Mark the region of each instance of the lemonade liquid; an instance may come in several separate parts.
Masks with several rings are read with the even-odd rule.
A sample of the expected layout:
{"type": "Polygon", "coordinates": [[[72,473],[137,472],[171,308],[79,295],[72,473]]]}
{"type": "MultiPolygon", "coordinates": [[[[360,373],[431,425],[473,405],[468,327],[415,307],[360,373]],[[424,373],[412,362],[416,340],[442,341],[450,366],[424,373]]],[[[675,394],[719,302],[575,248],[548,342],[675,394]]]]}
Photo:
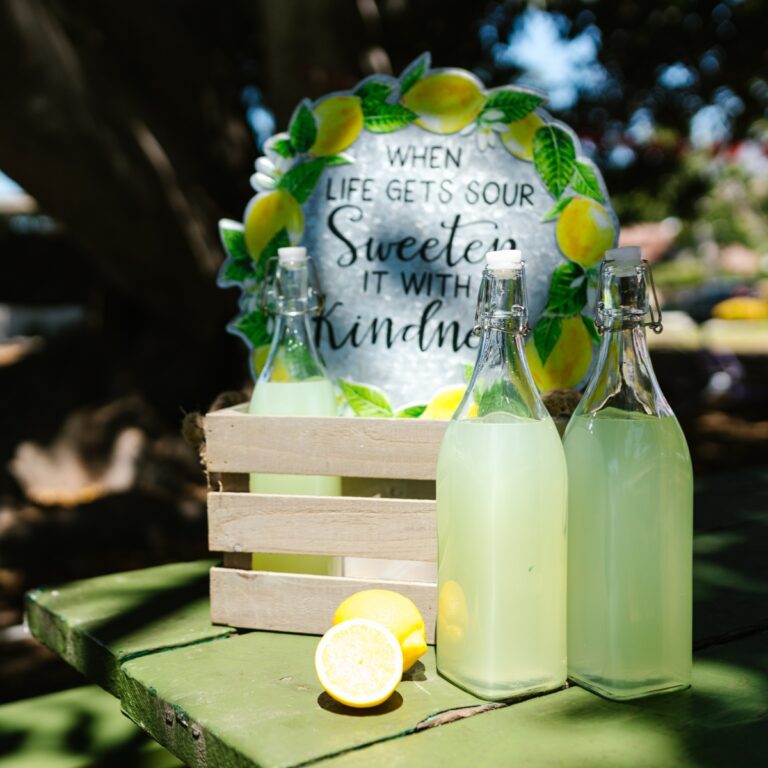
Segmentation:
{"type": "MultiPolygon", "coordinates": [[[[249,408],[250,413],[265,416],[335,416],[337,412],[335,392],[317,352],[309,327],[310,297],[306,251],[302,248],[280,248],[278,254],[278,266],[271,304],[277,318],[274,336],[269,355],[254,389],[249,408]]],[[[328,496],[341,495],[341,477],[254,473],[249,476],[249,490],[255,493],[328,496]]],[[[253,553],[252,568],[258,570],[326,575],[339,575],[341,571],[341,557],[271,553],[253,553]]]]}
{"type": "Polygon", "coordinates": [[[440,674],[479,697],[497,700],[563,686],[566,676],[566,467],[559,435],[536,390],[525,358],[523,342],[527,319],[523,264],[517,251],[488,254],[478,305],[478,330],[482,333],[477,362],[468,389],[446,432],[439,454],[437,472],[438,558],[437,668],[440,674]]]}
{"type": "MultiPolygon", "coordinates": [[[[331,383],[327,378],[320,377],[296,382],[259,382],[255,388],[248,412],[259,415],[282,416],[335,416],[337,412],[335,394],[331,383]]],[[[330,496],[341,496],[341,477],[274,474],[251,474],[249,478],[249,490],[255,493],[330,496]]],[[[301,555],[262,553],[255,553],[252,557],[252,569],[257,570],[334,575],[339,574],[339,558],[315,555],[301,555]]]]}
{"type": "Polygon", "coordinates": [[[581,685],[612,699],[628,699],[689,686],[691,670],[692,555],[692,468],[685,438],[656,381],[645,341],[648,269],[634,248],[610,251],[603,272],[598,320],[604,328],[597,368],[566,431],[564,442],[569,478],[568,587],[568,675],[581,685]]]}
{"type": "Polygon", "coordinates": [[[552,421],[522,418],[501,413],[450,423],[440,454],[437,474],[439,507],[438,661],[441,674],[481,697],[494,699],[560,687],[566,678],[566,571],[565,476],[561,440],[552,421]]]}
{"type": "Polygon", "coordinates": [[[565,445],[570,487],[569,628],[569,665],[572,678],[612,698],[633,697],[660,690],[687,686],[690,679],[691,655],[691,563],[692,523],[691,515],[692,471],[686,443],[675,417],[632,413],[609,408],[595,414],[574,417],[568,429],[565,445]]]}

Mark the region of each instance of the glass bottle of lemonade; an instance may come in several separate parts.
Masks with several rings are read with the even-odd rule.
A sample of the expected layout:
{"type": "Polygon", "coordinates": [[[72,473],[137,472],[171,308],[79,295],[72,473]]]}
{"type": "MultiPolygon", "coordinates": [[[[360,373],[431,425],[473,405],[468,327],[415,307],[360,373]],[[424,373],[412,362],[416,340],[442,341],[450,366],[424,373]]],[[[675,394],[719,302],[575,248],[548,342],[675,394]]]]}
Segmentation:
{"type": "Polygon", "coordinates": [[[560,438],[533,382],[524,351],[527,316],[524,267],[519,250],[488,253],[478,301],[476,330],[481,336],[477,362],[466,393],[448,427],[439,454],[437,473],[438,567],[437,668],[443,676],[479,697],[497,699],[556,688],[566,683],[566,467],[560,438]]]}
{"type": "Polygon", "coordinates": [[[569,676],[583,686],[612,699],[628,699],[689,686],[691,670],[692,554],[692,470],[688,448],[680,427],[655,378],[646,343],[645,326],[661,331],[660,314],[649,305],[649,290],[654,293],[651,273],[638,248],[619,248],[608,252],[602,269],[596,319],[602,338],[596,369],[563,437],[569,476],[568,627],[569,676]]]}
{"type": "MultiPolygon", "coordinates": [[[[268,357],[254,389],[249,408],[249,413],[267,416],[335,416],[337,412],[335,393],[318,353],[312,336],[309,319],[310,313],[317,310],[316,294],[310,286],[308,271],[309,261],[305,248],[287,247],[278,249],[278,264],[273,287],[268,293],[268,307],[276,316],[275,332],[268,357]]],[[[341,495],[341,479],[337,477],[290,475],[250,474],[250,492],[274,494],[317,495],[324,496],[341,495]]],[[[340,572],[340,558],[326,556],[255,553],[252,559],[252,569],[260,570],[333,575],[340,572]]]]}

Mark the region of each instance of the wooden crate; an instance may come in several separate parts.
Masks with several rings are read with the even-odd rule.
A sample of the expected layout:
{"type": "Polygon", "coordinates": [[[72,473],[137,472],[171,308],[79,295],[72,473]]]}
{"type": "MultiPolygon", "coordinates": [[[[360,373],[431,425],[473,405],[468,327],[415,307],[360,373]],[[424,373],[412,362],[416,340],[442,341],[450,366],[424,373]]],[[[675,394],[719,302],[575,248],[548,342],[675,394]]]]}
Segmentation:
{"type": "Polygon", "coordinates": [[[277,573],[250,570],[251,552],[308,554],[435,562],[437,551],[435,500],[357,496],[325,497],[256,494],[248,493],[248,472],[409,480],[435,480],[437,453],[448,422],[401,419],[262,417],[246,413],[244,405],[211,413],[206,416],[206,462],[212,488],[208,496],[209,549],[224,552],[224,564],[211,570],[211,601],[212,621],[238,627],[322,635],[330,625],[334,609],[344,598],[364,588],[390,588],[410,597],[420,609],[427,625],[428,642],[434,642],[436,583],[277,573]]]}

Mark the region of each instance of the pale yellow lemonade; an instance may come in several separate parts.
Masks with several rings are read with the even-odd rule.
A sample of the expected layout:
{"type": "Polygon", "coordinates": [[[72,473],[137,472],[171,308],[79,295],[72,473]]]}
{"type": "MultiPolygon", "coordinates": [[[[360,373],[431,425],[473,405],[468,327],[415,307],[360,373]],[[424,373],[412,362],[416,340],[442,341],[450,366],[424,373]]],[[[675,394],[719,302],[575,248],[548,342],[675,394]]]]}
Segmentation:
{"type": "MultiPolygon", "coordinates": [[[[332,383],[326,378],[320,376],[296,382],[259,381],[255,387],[249,408],[249,413],[265,416],[337,416],[336,399],[332,383]]],[[[250,474],[249,485],[251,492],[274,494],[341,496],[341,477],[319,476],[250,474]]],[[[339,575],[341,558],[327,556],[253,553],[252,569],[259,570],[327,575],[339,575]]]]}
{"type": "Polygon", "coordinates": [[[491,413],[484,417],[451,421],[440,451],[437,472],[439,555],[437,657],[440,673],[458,685],[486,698],[498,699],[562,686],[566,675],[565,603],[566,599],[566,470],[559,436],[551,419],[520,418],[508,413],[491,413]]]}
{"type": "Polygon", "coordinates": [[[673,415],[648,415],[610,407],[593,414],[575,415],[563,437],[569,477],[568,628],[568,661],[569,677],[613,699],[632,698],[651,692],[688,687],[691,673],[691,557],[692,537],[692,472],[687,444],[677,421],[673,415]]]}

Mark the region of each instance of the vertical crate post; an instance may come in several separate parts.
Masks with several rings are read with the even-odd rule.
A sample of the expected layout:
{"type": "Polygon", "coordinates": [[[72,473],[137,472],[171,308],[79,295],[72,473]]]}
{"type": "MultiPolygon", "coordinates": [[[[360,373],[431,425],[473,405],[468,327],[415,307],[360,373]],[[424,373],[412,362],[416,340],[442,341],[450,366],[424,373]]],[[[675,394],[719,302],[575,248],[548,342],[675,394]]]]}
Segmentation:
{"type": "Polygon", "coordinates": [[[403,480],[434,480],[438,449],[448,422],[431,420],[254,416],[239,406],[206,415],[206,461],[213,485],[208,497],[209,549],[224,552],[224,565],[211,570],[211,608],[213,621],[238,627],[315,634],[322,634],[330,624],[336,605],[355,591],[377,587],[393,589],[411,598],[424,615],[429,642],[433,642],[436,607],[435,583],[250,571],[250,552],[321,555],[435,562],[437,553],[436,508],[434,499],[397,499],[356,496],[326,497],[248,493],[247,473],[314,475],[403,480]]]}

